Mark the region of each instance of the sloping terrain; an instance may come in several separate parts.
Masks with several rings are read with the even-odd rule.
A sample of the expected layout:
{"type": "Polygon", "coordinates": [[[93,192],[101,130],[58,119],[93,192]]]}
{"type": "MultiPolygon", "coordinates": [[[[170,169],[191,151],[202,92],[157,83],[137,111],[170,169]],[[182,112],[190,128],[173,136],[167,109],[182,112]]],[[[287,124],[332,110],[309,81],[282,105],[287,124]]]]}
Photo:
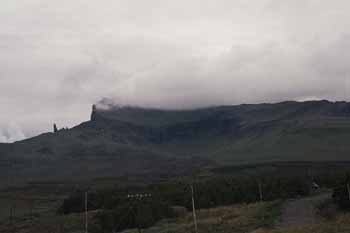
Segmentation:
{"type": "Polygon", "coordinates": [[[112,105],[94,106],[90,120],[70,129],[62,129],[55,133],[46,133],[33,138],[11,144],[0,144],[0,163],[2,174],[19,177],[81,177],[94,176],[137,175],[144,177],[163,177],[189,174],[196,168],[234,164],[280,161],[333,161],[350,159],[350,102],[310,101],[308,102],[285,102],[274,104],[262,104],[214,107],[194,110],[164,110],[133,107],[123,107],[112,105]]]}
{"type": "Polygon", "coordinates": [[[317,205],[327,200],[331,199],[331,193],[324,193],[316,196],[306,197],[298,199],[288,200],[285,204],[285,206],[282,212],[281,220],[277,227],[279,228],[296,227],[300,227],[308,225],[316,224],[322,222],[321,216],[317,215],[317,205]]]}
{"type": "Polygon", "coordinates": [[[108,110],[95,110],[92,115],[92,119],[98,121],[105,121],[122,122],[138,128],[132,132],[141,132],[142,138],[134,138],[145,144],[150,144],[157,149],[181,156],[188,155],[195,155],[219,162],[249,162],[311,160],[347,160],[350,151],[347,144],[350,133],[350,104],[345,102],[311,101],[309,102],[286,102],[275,104],[267,104],[226,106],[184,111],[168,111],[153,109],[147,109],[127,107],[117,107],[109,106],[108,110]]]}

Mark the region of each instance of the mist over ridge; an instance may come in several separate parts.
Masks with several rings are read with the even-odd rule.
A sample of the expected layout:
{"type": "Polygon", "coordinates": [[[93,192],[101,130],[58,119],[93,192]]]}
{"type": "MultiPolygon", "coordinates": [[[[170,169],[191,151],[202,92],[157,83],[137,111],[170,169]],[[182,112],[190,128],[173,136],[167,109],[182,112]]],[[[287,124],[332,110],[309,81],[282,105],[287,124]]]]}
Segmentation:
{"type": "MultiPolygon", "coordinates": [[[[27,137],[46,132],[54,122],[63,127],[71,127],[88,119],[91,105],[106,96],[123,105],[134,105],[146,107],[185,109],[222,105],[234,105],[245,103],[278,102],[292,100],[325,99],[336,101],[350,101],[349,56],[350,52],[349,2],[341,0],[334,2],[308,0],[304,1],[287,0],[282,3],[274,0],[263,0],[248,4],[243,0],[213,2],[209,0],[171,1],[152,0],[142,4],[138,1],[110,1],[106,4],[100,4],[94,1],[59,1],[29,0],[23,5],[17,1],[5,0],[1,8],[0,59],[0,95],[2,111],[0,115],[0,127],[2,142],[10,121],[27,137]]],[[[12,134],[10,141],[21,138],[12,134]]]]}

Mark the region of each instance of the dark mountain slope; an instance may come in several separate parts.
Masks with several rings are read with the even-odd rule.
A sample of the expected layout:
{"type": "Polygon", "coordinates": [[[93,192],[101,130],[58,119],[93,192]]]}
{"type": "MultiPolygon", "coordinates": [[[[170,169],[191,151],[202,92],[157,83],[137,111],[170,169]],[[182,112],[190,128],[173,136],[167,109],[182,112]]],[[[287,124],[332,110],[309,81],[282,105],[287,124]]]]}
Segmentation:
{"type": "Polygon", "coordinates": [[[145,130],[143,142],[156,145],[157,149],[181,156],[190,154],[204,157],[221,162],[255,162],[275,160],[321,160],[348,159],[349,148],[347,144],[350,134],[350,104],[346,102],[311,101],[307,102],[284,102],[276,104],[263,104],[215,107],[205,109],[182,111],[169,111],[153,109],[146,109],[127,107],[123,108],[111,106],[108,110],[94,110],[92,119],[99,121],[116,121],[136,125],[145,130]]]}
{"type": "Polygon", "coordinates": [[[219,164],[256,163],[270,161],[293,161],[350,160],[350,103],[344,102],[311,101],[307,102],[285,102],[274,104],[262,104],[214,107],[194,110],[165,110],[115,106],[110,104],[101,108],[94,107],[91,116],[91,120],[68,130],[61,130],[56,133],[48,133],[29,139],[11,144],[0,144],[1,161],[17,161],[21,166],[20,173],[27,174],[63,176],[65,177],[87,175],[96,176],[132,174],[152,174],[156,176],[163,174],[177,175],[187,173],[197,167],[219,164]],[[177,168],[169,169],[169,166],[177,168]]]}

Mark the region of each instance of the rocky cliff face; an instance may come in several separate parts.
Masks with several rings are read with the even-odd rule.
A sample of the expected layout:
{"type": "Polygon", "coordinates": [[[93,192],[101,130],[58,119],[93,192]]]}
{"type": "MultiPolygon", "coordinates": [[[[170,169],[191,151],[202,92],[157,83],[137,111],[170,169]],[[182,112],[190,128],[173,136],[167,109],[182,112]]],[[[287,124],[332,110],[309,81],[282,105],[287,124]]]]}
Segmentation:
{"type": "Polygon", "coordinates": [[[98,104],[92,107],[91,120],[68,130],[60,130],[54,134],[50,133],[4,146],[0,145],[0,159],[16,161],[23,165],[20,173],[29,176],[35,174],[57,175],[57,170],[59,175],[72,176],[77,176],[89,174],[95,176],[133,174],[169,174],[169,166],[178,166],[175,172],[186,173],[197,167],[219,164],[253,163],[271,161],[291,161],[350,160],[350,146],[348,142],[350,137],[350,104],[345,102],[311,101],[309,102],[286,102],[275,104],[265,104],[226,106],[182,111],[174,110],[147,109],[127,106],[123,107],[110,105],[98,108],[98,104]]]}

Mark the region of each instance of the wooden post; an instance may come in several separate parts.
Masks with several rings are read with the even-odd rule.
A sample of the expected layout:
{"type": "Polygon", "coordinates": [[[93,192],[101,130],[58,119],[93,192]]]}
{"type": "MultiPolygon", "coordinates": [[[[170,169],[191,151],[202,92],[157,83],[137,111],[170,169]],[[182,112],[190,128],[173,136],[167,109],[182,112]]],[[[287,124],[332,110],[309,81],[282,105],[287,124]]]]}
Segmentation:
{"type": "Polygon", "coordinates": [[[195,233],[198,233],[197,223],[196,214],[195,205],[194,196],[194,192],[193,185],[192,183],[191,188],[192,201],[193,217],[194,221],[195,233]]]}
{"type": "Polygon", "coordinates": [[[10,210],[10,224],[12,231],[14,227],[13,222],[13,203],[11,203],[10,210]]]}
{"type": "Polygon", "coordinates": [[[63,214],[60,222],[60,231],[58,232],[63,233],[64,233],[64,216],[63,214]]]}
{"type": "Polygon", "coordinates": [[[262,186],[261,182],[259,179],[258,184],[259,192],[260,202],[262,202],[263,201],[263,197],[262,186]]]}
{"type": "Polygon", "coordinates": [[[88,233],[88,193],[86,190],[85,195],[85,233],[88,233]]]}
{"type": "Polygon", "coordinates": [[[35,204],[34,200],[31,200],[30,203],[30,219],[31,225],[33,225],[34,217],[33,211],[35,204]]]}
{"type": "Polygon", "coordinates": [[[138,233],[142,233],[142,231],[140,221],[141,213],[140,208],[140,204],[142,197],[143,196],[141,196],[137,203],[137,209],[136,207],[137,213],[136,217],[137,219],[138,233]]]}

